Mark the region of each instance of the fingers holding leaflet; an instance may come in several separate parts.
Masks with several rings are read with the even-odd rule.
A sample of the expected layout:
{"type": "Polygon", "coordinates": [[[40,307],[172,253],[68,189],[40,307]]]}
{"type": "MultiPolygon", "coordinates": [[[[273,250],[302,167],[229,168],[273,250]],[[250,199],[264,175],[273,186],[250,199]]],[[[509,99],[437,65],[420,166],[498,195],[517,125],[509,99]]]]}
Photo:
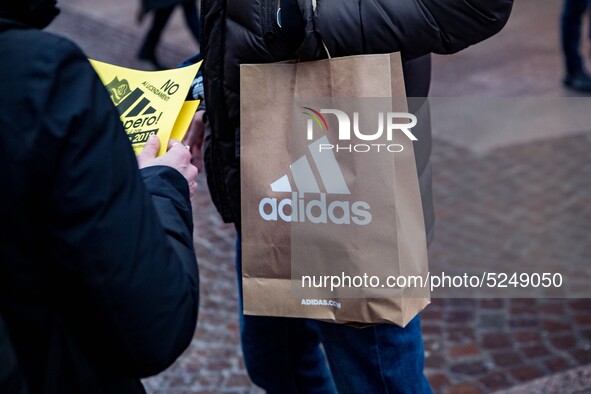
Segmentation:
{"type": "Polygon", "coordinates": [[[160,147],[160,142],[158,137],[154,134],[149,137],[149,138],[144,147],[144,148],[137,157],[138,165],[140,169],[152,165],[150,162],[156,158],[160,147]]]}
{"type": "Polygon", "coordinates": [[[171,139],[169,142],[169,148],[166,154],[162,156],[163,160],[165,158],[169,160],[169,165],[179,171],[188,182],[191,195],[195,192],[197,185],[196,180],[198,173],[198,168],[191,163],[191,154],[187,147],[177,140],[171,139]]]}
{"type": "Polygon", "coordinates": [[[160,157],[156,157],[160,144],[157,137],[153,138],[151,136],[143,150],[138,156],[138,162],[140,169],[151,166],[162,165],[171,167],[178,171],[184,177],[188,184],[191,195],[193,195],[197,187],[196,179],[198,174],[198,168],[191,164],[191,152],[179,140],[171,139],[168,144],[168,151],[160,157]]]}

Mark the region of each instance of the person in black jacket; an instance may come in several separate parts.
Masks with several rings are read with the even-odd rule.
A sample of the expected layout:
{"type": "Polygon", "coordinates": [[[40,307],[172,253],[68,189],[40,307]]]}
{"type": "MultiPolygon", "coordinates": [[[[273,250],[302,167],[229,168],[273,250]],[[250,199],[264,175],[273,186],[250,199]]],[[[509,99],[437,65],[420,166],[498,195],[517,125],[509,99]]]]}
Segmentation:
{"type": "Polygon", "coordinates": [[[162,70],[166,68],[158,59],[156,52],[157,47],[164,29],[172,13],[177,6],[182,6],[186,24],[197,44],[199,45],[199,16],[195,0],[142,0],[142,4],[139,19],[141,21],[146,13],[153,12],[153,17],[151,26],[143,40],[138,54],[138,58],[149,62],[158,70],[162,70]]]}
{"type": "Polygon", "coordinates": [[[165,155],[155,158],[159,145],[158,139],[151,139],[136,159],[116,110],[103,85],[80,49],[68,40],[38,30],[48,24],[58,12],[54,0],[11,0],[0,4],[0,131],[0,167],[2,171],[0,214],[3,223],[0,246],[0,314],[4,319],[18,361],[30,393],[145,393],[139,378],[155,374],[169,366],[189,344],[194,334],[198,310],[198,271],[193,246],[190,195],[195,189],[197,169],[190,164],[190,154],[179,142],[172,144],[165,155]]]}
{"type": "MultiPolygon", "coordinates": [[[[433,239],[434,216],[431,187],[431,135],[427,97],[430,83],[431,53],[454,53],[494,35],[505,25],[512,7],[512,0],[382,0],[378,1],[278,0],[202,0],[203,35],[201,54],[204,60],[203,69],[207,115],[204,159],[211,197],[225,222],[235,222],[239,237],[237,244],[237,269],[240,278],[240,138],[239,65],[246,63],[266,63],[298,58],[305,61],[326,58],[328,52],[334,57],[363,54],[401,52],[407,96],[420,98],[408,104],[421,121],[413,130],[418,139],[414,146],[428,242],[433,239]]],[[[424,355],[418,315],[404,328],[382,324],[362,329],[324,322],[295,319],[241,315],[241,338],[246,367],[253,382],[271,393],[333,393],[338,389],[338,393],[427,393],[431,391],[423,373],[424,355]],[[328,372],[320,343],[322,343],[330,368],[328,372]]],[[[187,138],[196,159],[200,156],[198,142],[203,131],[203,112],[199,112],[187,138]]]]}
{"type": "Polygon", "coordinates": [[[583,16],[589,5],[589,0],[565,0],[563,6],[561,17],[561,44],[564,57],[566,74],[563,82],[565,86],[576,91],[587,92],[591,92],[591,78],[585,70],[579,48],[581,40],[581,23],[583,16]]]}

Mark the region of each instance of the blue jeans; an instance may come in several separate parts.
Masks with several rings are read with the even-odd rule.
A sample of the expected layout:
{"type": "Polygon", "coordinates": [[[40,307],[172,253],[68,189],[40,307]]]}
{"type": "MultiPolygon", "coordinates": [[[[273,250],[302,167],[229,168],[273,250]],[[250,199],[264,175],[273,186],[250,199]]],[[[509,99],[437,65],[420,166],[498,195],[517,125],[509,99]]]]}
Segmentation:
{"type": "Polygon", "coordinates": [[[254,316],[242,315],[241,245],[239,236],[237,243],[236,265],[238,276],[240,307],[240,328],[243,354],[247,370],[252,381],[270,394],[317,394],[350,393],[385,394],[402,393],[425,394],[432,392],[423,372],[424,354],[419,317],[414,318],[405,328],[386,324],[377,325],[361,329],[335,324],[304,319],[254,316]],[[326,358],[320,346],[322,342],[326,358]]]}
{"type": "Polygon", "coordinates": [[[589,4],[589,0],[565,0],[561,17],[561,42],[566,65],[566,70],[568,75],[575,75],[583,70],[583,62],[579,50],[581,31],[581,20],[583,15],[589,4]]]}

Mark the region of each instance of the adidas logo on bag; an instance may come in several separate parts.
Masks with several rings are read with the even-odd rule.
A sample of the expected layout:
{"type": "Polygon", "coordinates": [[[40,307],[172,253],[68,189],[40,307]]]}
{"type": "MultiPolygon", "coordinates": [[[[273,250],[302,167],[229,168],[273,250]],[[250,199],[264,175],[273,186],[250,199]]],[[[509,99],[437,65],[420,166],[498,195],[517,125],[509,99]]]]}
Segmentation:
{"type": "MultiPolygon", "coordinates": [[[[319,186],[307,156],[303,156],[290,165],[291,173],[295,189],[293,188],[288,175],[283,176],[271,184],[271,190],[276,193],[291,193],[291,198],[280,199],[269,197],[263,198],[259,204],[259,214],[265,221],[306,222],[318,224],[343,224],[368,225],[372,220],[371,208],[368,202],[362,201],[335,200],[327,203],[327,195],[351,195],[333,151],[347,151],[351,153],[366,153],[370,151],[395,153],[402,152],[404,148],[401,144],[381,143],[371,143],[336,145],[330,144],[326,135],[307,146],[323,185],[324,191],[319,186]],[[305,200],[305,193],[319,194],[318,199],[305,200]]],[[[360,130],[360,114],[354,111],[352,123],[348,113],[335,109],[323,109],[317,111],[310,107],[302,107],[310,118],[307,122],[307,140],[313,140],[314,124],[321,130],[328,131],[329,125],[323,114],[333,114],[338,122],[338,141],[343,142],[350,142],[352,136],[359,140],[369,142],[378,140],[385,137],[386,142],[393,141],[395,131],[400,131],[411,141],[418,141],[410,130],[418,123],[415,115],[403,112],[378,113],[378,130],[369,134],[360,130]],[[407,122],[398,123],[397,119],[406,119],[407,122]]]]}
{"type": "Polygon", "coordinates": [[[319,224],[324,223],[366,225],[372,222],[371,207],[366,201],[354,201],[338,200],[327,203],[327,195],[351,195],[341,170],[334,154],[331,150],[322,150],[318,148],[329,143],[328,138],[324,136],[308,146],[312,160],[317,170],[325,190],[322,191],[317,181],[307,156],[303,156],[290,165],[292,178],[295,185],[294,189],[287,174],[271,184],[271,190],[276,193],[291,193],[291,198],[280,199],[269,197],[263,198],[259,204],[259,214],[265,221],[308,222],[319,224]],[[305,193],[320,195],[317,199],[305,200],[305,193]]]}

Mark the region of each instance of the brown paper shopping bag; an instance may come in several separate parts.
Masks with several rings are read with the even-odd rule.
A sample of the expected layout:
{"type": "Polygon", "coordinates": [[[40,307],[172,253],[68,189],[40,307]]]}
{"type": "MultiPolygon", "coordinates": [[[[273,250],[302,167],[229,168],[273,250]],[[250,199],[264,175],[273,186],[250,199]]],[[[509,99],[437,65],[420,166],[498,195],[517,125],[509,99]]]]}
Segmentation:
{"type": "Polygon", "coordinates": [[[426,242],[417,173],[413,150],[412,127],[416,121],[407,111],[400,54],[344,57],[311,62],[241,65],[241,169],[242,247],[244,314],[310,318],[360,326],[385,322],[404,326],[429,303],[426,242]]]}

